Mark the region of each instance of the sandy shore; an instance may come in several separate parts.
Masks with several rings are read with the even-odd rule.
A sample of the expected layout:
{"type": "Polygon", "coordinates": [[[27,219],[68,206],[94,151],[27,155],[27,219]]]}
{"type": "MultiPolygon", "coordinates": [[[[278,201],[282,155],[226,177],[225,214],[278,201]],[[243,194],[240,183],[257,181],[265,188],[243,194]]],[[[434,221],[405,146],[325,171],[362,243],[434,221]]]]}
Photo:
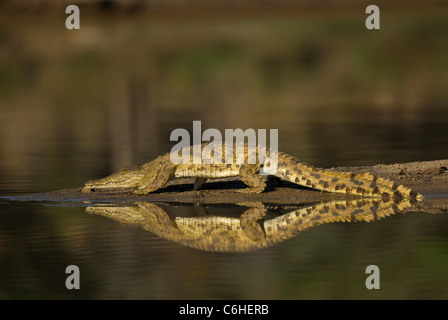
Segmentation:
{"type": "MultiPolygon", "coordinates": [[[[177,179],[169,182],[165,188],[144,196],[133,195],[127,190],[100,190],[90,193],[80,193],[81,188],[60,190],[44,193],[6,197],[8,199],[16,201],[43,201],[60,202],[65,205],[82,206],[94,203],[109,203],[142,201],[172,203],[225,204],[247,202],[262,202],[268,204],[294,205],[320,201],[329,201],[339,199],[345,199],[353,196],[321,192],[301,187],[285,181],[279,185],[272,185],[263,194],[248,195],[236,191],[245,186],[242,182],[234,178],[229,178],[211,181],[205,184],[203,190],[197,191],[192,191],[194,179],[177,179]]],[[[381,164],[373,166],[333,168],[337,171],[350,171],[358,173],[369,172],[390,179],[407,186],[424,195],[424,201],[415,204],[415,210],[430,212],[448,212],[448,160],[437,160],[387,165],[381,164]]]]}

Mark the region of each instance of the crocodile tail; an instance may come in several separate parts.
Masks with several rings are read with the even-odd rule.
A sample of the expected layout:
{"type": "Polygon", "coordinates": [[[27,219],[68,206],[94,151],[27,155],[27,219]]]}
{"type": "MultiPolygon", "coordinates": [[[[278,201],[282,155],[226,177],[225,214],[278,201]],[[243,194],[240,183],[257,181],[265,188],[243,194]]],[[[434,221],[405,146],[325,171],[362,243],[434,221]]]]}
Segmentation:
{"type": "Polygon", "coordinates": [[[283,159],[279,159],[279,163],[277,172],[275,176],[303,186],[323,191],[349,194],[367,197],[373,197],[387,199],[394,197],[422,200],[422,196],[409,188],[387,179],[368,173],[358,174],[351,172],[338,172],[314,167],[295,158],[285,154],[280,155],[283,159]]]}
{"type": "Polygon", "coordinates": [[[361,174],[357,174],[350,172],[336,172],[327,170],[323,170],[323,176],[331,179],[332,185],[329,189],[333,192],[337,192],[362,196],[377,197],[381,197],[384,199],[389,199],[395,197],[409,199],[414,198],[421,201],[422,196],[411,189],[388,179],[374,175],[368,172],[361,174]]]}

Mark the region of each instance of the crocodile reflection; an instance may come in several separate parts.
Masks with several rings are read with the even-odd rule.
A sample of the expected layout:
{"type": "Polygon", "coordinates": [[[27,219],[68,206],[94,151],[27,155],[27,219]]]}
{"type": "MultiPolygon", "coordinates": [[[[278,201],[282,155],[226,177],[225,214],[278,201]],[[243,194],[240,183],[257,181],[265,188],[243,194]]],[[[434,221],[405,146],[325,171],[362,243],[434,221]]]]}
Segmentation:
{"type": "Polygon", "coordinates": [[[162,238],[173,241],[185,246],[207,251],[224,252],[246,252],[268,247],[294,237],[304,230],[323,224],[337,222],[353,222],[378,220],[396,213],[405,211],[412,207],[411,203],[405,199],[400,202],[365,199],[358,200],[345,200],[317,203],[298,208],[270,219],[266,219],[267,208],[262,203],[247,203],[239,204],[249,208],[238,218],[234,217],[208,215],[191,217],[172,217],[158,205],[146,202],[139,202],[126,206],[101,205],[86,207],[86,213],[101,215],[117,221],[124,225],[137,226],[153,233],[162,238]]]}

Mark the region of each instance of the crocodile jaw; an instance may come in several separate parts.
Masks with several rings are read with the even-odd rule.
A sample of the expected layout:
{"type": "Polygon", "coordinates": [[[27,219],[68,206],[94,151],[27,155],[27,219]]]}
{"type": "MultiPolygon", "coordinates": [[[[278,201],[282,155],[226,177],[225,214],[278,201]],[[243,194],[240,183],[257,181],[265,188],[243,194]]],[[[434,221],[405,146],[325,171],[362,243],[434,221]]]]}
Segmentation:
{"type": "Polygon", "coordinates": [[[94,192],[95,189],[118,188],[134,188],[138,186],[143,178],[143,174],[137,170],[132,170],[124,169],[119,172],[104,178],[96,180],[91,180],[86,182],[84,187],[81,190],[81,192],[86,193],[94,192]]]}

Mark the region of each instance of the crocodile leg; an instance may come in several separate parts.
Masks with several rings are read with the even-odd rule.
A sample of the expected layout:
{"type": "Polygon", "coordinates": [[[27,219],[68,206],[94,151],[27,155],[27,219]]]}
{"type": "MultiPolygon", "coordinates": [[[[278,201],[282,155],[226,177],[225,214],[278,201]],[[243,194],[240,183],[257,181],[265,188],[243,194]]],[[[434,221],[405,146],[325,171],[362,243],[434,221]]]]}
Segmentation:
{"type": "Polygon", "coordinates": [[[241,227],[247,237],[254,241],[259,241],[265,238],[266,234],[263,228],[258,221],[264,217],[266,212],[266,208],[261,204],[253,206],[251,203],[251,208],[248,209],[241,215],[240,224],[241,227]]]}
{"type": "Polygon", "coordinates": [[[239,172],[240,179],[247,185],[249,186],[249,188],[238,190],[238,192],[246,193],[251,194],[255,194],[260,193],[264,191],[266,187],[267,176],[263,176],[258,174],[259,173],[260,165],[258,164],[245,164],[241,166],[239,172]]]}
{"type": "Polygon", "coordinates": [[[193,189],[195,191],[200,190],[204,184],[206,182],[207,178],[196,178],[195,181],[193,189]]]}
{"type": "Polygon", "coordinates": [[[169,216],[167,212],[158,206],[152,203],[144,202],[139,202],[141,203],[136,203],[138,208],[142,215],[145,219],[141,223],[142,227],[149,227],[156,222],[163,232],[178,232],[176,224],[174,220],[169,216]]]}
{"type": "Polygon", "coordinates": [[[157,190],[163,187],[174,175],[175,170],[177,166],[171,162],[169,156],[162,156],[147,164],[142,167],[143,173],[144,171],[144,176],[138,187],[133,193],[140,195],[144,195],[157,190]]]}

